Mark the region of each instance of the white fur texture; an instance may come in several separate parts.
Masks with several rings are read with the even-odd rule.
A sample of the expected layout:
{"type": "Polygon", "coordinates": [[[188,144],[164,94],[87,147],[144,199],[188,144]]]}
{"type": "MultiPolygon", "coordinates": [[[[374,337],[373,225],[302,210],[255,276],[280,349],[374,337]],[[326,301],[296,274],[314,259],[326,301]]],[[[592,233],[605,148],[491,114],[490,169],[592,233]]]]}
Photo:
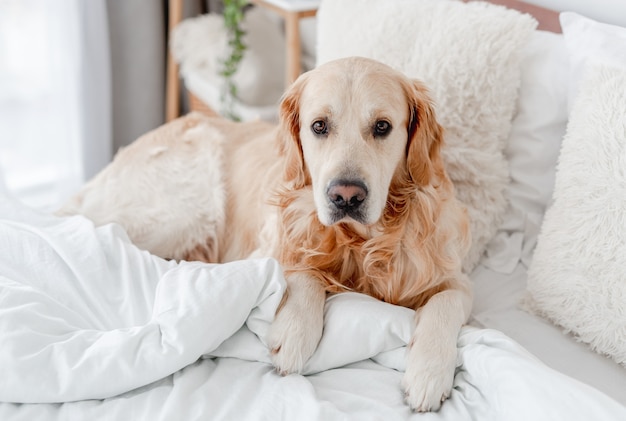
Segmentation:
{"type": "Polygon", "coordinates": [[[520,51],[537,24],[531,17],[502,7],[478,2],[465,3],[445,0],[396,0],[392,1],[364,0],[357,2],[342,0],[324,1],[318,13],[318,65],[339,57],[358,55],[376,59],[424,81],[431,90],[437,104],[438,119],[446,130],[446,143],[443,150],[448,172],[455,185],[459,199],[467,205],[470,217],[473,243],[464,264],[464,270],[469,271],[478,263],[488,242],[494,235],[501,221],[507,205],[504,191],[508,181],[508,164],[502,152],[509,133],[520,81],[520,51]]]}
{"type": "MultiPolygon", "coordinates": [[[[254,8],[246,12],[242,26],[246,32],[243,41],[248,47],[233,79],[238,89],[237,97],[245,104],[255,106],[275,105],[284,91],[285,75],[284,57],[285,41],[279,26],[261,8],[254,8]]],[[[209,14],[183,20],[173,31],[170,45],[173,56],[180,65],[183,75],[193,73],[217,88],[223,86],[223,80],[219,73],[228,54],[227,41],[227,34],[222,16],[218,14],[209,14]]]]}
{"type": "Polygon", "coordinates": [[[553,204],[546,213],[532,264],[529,270],[527,303],[531,309],[576,335],[580,341],[587,343],[598,352],[609,355],[620,364],[626,366],[626,98],[626,70],[602,66],[592,69],[583,83],[576,99],[562,147],[557,170],[553,204]]]}

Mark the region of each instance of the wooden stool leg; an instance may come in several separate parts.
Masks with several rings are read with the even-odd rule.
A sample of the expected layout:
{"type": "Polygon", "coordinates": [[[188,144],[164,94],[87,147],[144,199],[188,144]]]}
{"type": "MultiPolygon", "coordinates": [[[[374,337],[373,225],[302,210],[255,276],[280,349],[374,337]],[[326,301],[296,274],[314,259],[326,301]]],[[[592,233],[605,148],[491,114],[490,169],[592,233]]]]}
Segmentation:
{"type": "MultiPolygon", "coordinates": [[[[166,99],[166,106],[165,115],[167,123],[179,116],[180,102],[180,83],[178,66],[168,47],[167,64],[166,99]]],[[[169,0],[168,34],[170,34],[175,26],[182,20],[183,4],[183,0],[169,0]]]]}
{"type": "Polygon", "coordinates": [[[288,86],[295,81],[301,72],[301,67],[300,58],[301,54],[300,37],[299,22],[300,18],[297,12],[292,12],[287,14],[285,18],[287,47],[286,56],[286,85],[288,86]]]}

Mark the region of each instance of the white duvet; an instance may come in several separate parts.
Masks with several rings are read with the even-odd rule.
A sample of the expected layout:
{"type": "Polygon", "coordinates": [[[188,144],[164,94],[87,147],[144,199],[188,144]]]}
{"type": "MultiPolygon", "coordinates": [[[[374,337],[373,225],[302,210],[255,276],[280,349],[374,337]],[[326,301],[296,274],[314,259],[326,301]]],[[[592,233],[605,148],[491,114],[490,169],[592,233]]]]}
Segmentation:
{"type": "Polygon", "coordinates": [[[134,248],[121,228],[113,224],[97,228],[81,217],[59,218],[33,211],[0,195],[0,420],[344,420],[399,420],[415,418],[429,420],[626,420],[626,408],[598,391],[546,367],[509,338],[497,331],[465,327],[458,340],[458,366],[452,395],[438,413],[414,414],[404,405],[400,384],[404,362],[404,350],[412,332],[413,311],[356,294],[344,294],[328,298],[323,338],[304,375],[279,376],[273,371],[263,339],[286,287],[279,264],[270,259],[244,261],[221,265],[166,261],[134,248]]]}

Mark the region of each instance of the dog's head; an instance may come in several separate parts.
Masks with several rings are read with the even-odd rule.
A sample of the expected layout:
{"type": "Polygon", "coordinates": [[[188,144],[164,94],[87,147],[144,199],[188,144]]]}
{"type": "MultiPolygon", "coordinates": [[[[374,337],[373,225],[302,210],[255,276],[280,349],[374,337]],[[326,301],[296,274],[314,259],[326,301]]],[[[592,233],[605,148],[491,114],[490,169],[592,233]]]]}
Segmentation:
{"type": "Polygon", "coordinates": [[[423,83],[409,79],[402,74],[379,62],[369,59],[352,57],[327,63],[301,76],[286,93],[280,106],[281,148],[286,158],[285,179],[295,189],[311,184],[318,216],[321,223],[328,226],[336,223],[353,221],[365,225],[370,225],[378,221],[387,205],[390,186],[396,184],[415,187],[426,186],[434,182],[443,170],[439,153],[443,130],[436,120],[431,100],[423,83]]]}

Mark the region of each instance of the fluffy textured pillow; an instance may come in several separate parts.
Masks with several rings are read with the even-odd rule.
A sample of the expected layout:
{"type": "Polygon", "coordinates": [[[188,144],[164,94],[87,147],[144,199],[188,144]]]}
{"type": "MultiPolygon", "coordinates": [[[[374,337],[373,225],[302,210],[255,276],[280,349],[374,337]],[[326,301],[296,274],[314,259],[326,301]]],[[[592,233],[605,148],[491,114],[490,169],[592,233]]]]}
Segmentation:
{"type": "Polygon", "coordinates": [[[546,317],[571,332],[598,352],[608,355],[626,367],[626,94],[626,69],[599,65],[589,69],[582,83],[571,114],[567,133],[564,139],[557,171],[553,204],[546,214],[528,278],[529,307],[537,313],[546,317]]]}
{"type": "Polygon", "coordinates": [[[575,96],[566,135],[563,142],[557,170],[553,204],[546,213],[532,263],[529,269],[527,308],[563,327],[598,352],[608,355],[621,364],[626,365],[626,250],[626,111],[626,28],[599,23],[574,13],[561,13],[561,24],[571,60],[570,94],[575,96]]]}
{"type": "Polygon", "coordinates": [[[346,56],[363,56],[379,60],[425,82],[429,87],[437,104],[438,118],[446,130],[446,145],[443,152],[449,174],[455,184],[459,199],[467,205],[471,221],[473,244],[464,264],[464,270],[469,271],[478,263],[487,243],[495,234],[507,205],[504,190],[508,182],[508,167],[503,151],[509,133],[520,81],[520,63],[521,51],[536,26],[536,22],[531,17],[502,7],[480,2],[465,3],[447,0],[363,0],[359,1],[339,0],[322,1],[318,14],[318,64],[346,56]]]}

